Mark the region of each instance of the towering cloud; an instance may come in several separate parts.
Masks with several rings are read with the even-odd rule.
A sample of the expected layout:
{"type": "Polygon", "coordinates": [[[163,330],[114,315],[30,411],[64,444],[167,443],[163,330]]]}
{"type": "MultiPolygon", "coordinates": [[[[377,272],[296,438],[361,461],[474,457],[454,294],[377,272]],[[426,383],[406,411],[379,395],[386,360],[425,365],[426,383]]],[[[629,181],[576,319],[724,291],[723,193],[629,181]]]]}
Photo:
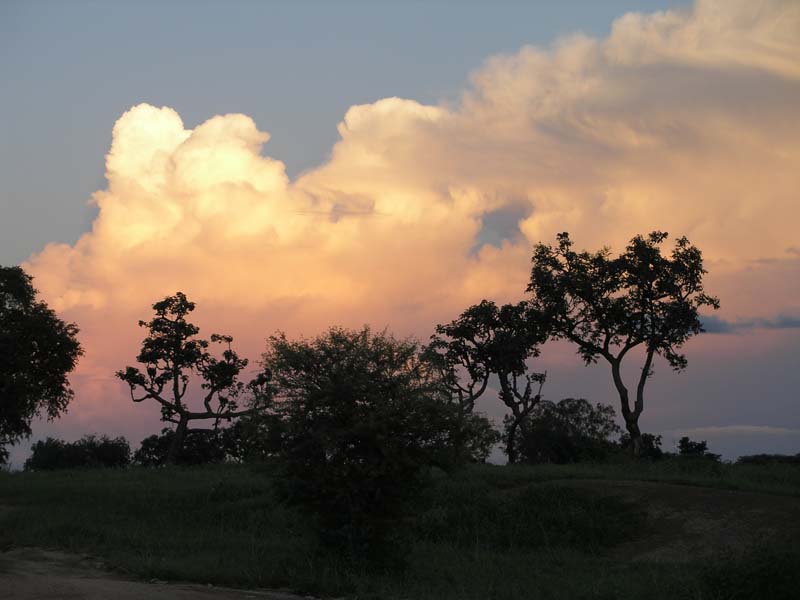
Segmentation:
{"type": "Polygon", "coordinates": [[[701,0],[691,10],[621,16],[607,39],[571,36],[550,49],[524,47],[516,55],[491,57],[475,74],[458,107],[426,106],[408,99],[390,98],[348,109],[329,161],[294,181],[288,180],[282,163],[261,155],[269,137],[245,114],[219,115],[188,131],[175,110],[140,104],[118,119],[106,163],[108,188],[93,195],[100,212],[91,230],[74,245],[49,245],[26,265],[49,304],[82,326],[87,353],[79,374],[77,419],[129,408],[110,374],[133,357],[140,333],[134,325],[154,300],[181,289],[200,304],[200,322],[239,335],[250,351],[260,350],[265,335],[278,328],[311,334],[330,324],[358,325],[366,322],[420,335],[483,296],[503,300],[521,297],[526,281],[531,244],[567,230],[581,247],[620,246],[634,234],[659,229],[686,236],[704,250],[710,271],[709,289],[723,297],[723,319],[767,320],[800,314],[800,233],[800,4],[790,1],[701,0]],[[500,213],[519,217],[502,243],[484,244],[483,224],[500,213]]]}

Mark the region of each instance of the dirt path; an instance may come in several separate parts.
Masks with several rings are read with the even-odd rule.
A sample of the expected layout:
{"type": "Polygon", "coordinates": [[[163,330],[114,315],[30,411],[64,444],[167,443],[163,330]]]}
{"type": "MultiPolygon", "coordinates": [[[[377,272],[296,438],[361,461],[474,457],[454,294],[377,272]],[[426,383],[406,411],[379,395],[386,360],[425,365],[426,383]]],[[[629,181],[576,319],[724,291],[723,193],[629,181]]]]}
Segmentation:
{"type": "Polygon", "coordinates": [[[238,600],[249,599],[272,600],[300,600],[302,596],[274,591],[250,591],[181,583],[154,582],[150,583],[123,578],[105,570],[102,563],[90,557],[73,555],[61,552],[24,548],[0,553],[0,600],[214,600],[238,600]]]}
{"type": "Polygon", "coordinates": [[[752,492],[656,482],[591,479],[552,480],[542,485],[555,485],[590,491],[595,495],[619,497],[643,509],[647,515],[647,523],[642,538],[616,546],[612,553],[620,558],[638,561],[692,562],[699,556],[710,556],[722,551],[742,551],[761,545],[770,545],[777,540],[788,541],[800,539],[800,498],[752,492]]]}

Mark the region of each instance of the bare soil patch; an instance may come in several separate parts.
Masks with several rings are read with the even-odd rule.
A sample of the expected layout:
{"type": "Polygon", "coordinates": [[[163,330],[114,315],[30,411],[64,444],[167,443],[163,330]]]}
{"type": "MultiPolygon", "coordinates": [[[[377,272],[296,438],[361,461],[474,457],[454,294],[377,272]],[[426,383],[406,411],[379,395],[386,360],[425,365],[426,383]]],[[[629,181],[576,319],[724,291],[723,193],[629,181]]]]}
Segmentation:
{"type": "Polygon", "coordinates": [[[0,553],[0,599],[29,600],[194,600],[236,600],[249,599],[272,600],[297,600],[304,597],[284,592],[265,590],[241,590],[174,582],[145,582],[127,578],[107,571],[102,561],[91,557],[33,548],[22,548],[0,553]]]}

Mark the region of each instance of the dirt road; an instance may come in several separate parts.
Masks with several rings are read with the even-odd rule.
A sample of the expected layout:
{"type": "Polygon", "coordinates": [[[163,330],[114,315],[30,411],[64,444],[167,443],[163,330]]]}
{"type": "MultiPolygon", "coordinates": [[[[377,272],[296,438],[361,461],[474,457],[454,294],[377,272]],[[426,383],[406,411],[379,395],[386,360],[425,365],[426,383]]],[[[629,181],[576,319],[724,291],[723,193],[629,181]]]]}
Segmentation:
{"type": "Polygon", "coordinates": [[[102,563],[90,557],[73,555],[61,552],[24,548],[0,553],[0,600],[209,600],[239,600],[248,599],[271,600],[302,600],[302,596],[276,591],[249,591],[181,583],[145,582],[128,579],[108,572],[102,563]]]}

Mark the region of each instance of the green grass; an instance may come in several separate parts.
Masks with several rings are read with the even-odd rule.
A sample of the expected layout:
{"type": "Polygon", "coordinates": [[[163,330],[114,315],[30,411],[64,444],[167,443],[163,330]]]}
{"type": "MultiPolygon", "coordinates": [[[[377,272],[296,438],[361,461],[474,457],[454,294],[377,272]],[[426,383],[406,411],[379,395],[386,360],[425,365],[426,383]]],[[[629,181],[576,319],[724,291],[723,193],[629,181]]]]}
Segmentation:
{"type": "Polygon", "coordinates": [[[496,487],[517,486],[525,482],[557,481],[563,479],[595,479],[647,481],[794,496],[800,496],[800,468],[795,465],[778,464],[762,465],[739,465],[702,460],[686,460],[676,459],[651,462],[634,462],[626,458],[620,458],[617,462],[599,463],[583,463],[567,465],[541,465],[533,467],[522,466],[503,468],[488,466],[473,467],[482,472],[481,477],[489,478],[496,487]]]}
{"type": "Polygon", "coordinates": [[[783,586],[773,598],[799,581],[780,579],[800,566],[796,549],[768,546],[756,552],[691,563],[637,562],[619,559],[620,544],[646,541],[651,525],[643,509],[627,499],[599,495],[558,482],[573,479],[638,479],[800,496],[800,469],[787,465],[747,466],[692,464],[678,463],[513,467],[476,466],[451,475],[435,472],[432,486],[411,506],[383,553],[387,559],[366,564],[350,562],[320,547],[309,520],[276,499],[270,468],[226,465],[188,468],[109,470],[0,474],[0,547],[40,546],[94,554],[121,571],[140,577],[246,587],[284,588],[321,595],[375,598],[463,599],[582,598],[692,598],[698,600],[734,597],[743,586],[742,572],[749,586],[767,572],[783,586]]]}

